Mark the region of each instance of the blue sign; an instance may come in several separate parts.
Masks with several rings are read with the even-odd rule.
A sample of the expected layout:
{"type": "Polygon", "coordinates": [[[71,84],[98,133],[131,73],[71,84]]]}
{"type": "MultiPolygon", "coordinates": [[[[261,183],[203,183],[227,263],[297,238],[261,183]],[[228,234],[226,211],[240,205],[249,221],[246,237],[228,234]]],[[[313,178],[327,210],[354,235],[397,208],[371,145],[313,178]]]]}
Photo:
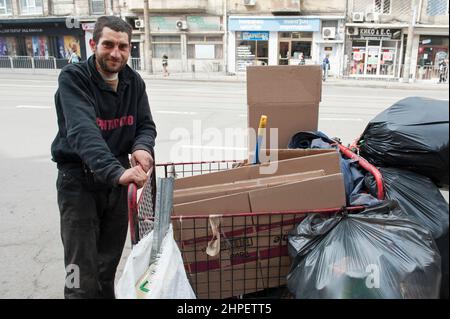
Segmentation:
{"type": "Polygon", "coordinates": [[[294,31],[312,32],[316,32],[320,31],[320,19],[291,18],[290,17],[273,19],[274,18],[246,18],[231,17],[229,20],[229,27],[228,25],[230,31],[264,31],[287,32],[294,31]]]}
{"type": "Polygon", "coordinates": [[[269,39],[269,32],[262,32],[252,31],[242,32],[242,40],[253,41],[268,41],[269,39]]]}

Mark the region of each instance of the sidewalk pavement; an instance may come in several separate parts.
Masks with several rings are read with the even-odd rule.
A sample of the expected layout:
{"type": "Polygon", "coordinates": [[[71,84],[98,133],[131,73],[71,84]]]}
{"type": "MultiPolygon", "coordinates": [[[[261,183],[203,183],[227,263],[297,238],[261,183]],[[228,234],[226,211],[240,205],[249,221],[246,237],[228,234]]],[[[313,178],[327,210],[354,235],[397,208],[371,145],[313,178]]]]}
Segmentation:
{"type": "MultiPolygon", "coordinates": [[[[323,83],[324,87],[330,86],[351,87],[378,88],[384,89],[417,90],[449,90],[449,83],[437,84],[438,79],[419,81],[412,83],[403,83],[397,80],[388,81],[380,79],[354,79],[334,78],[330,77],[323,83]]],[[[222,72],[200,73],[171,73],[169,77],[164,77],[162,73],[154,74],[147,74],[143,71],[138,71],[145,80],[185,81],[212,82],[246,83],[246,74],[232,75],[227,75],[222,72]]],[[[33,70],[27,69],[17,69],[13,70],[0,68],[0,75],[4,75],[9,76],[13,74],[16,76],[27,74],[31,75],[55,77],[59,75],[60,70],[54,70],[37,69],[33,70]]]]}
{"type": "MultiPolygon", "coordinates": [[[[365,79],[333,78],[329,78],[322,84],[325,86],[358,87],[372,88],[393,89],[427,90],[449,90],[449,83],[438,84],[436,79],[431,80],[417,81],[413,83],[404,83],[397,80],[388,81],[380,79],[365,79]]],[[[244,83],[246,82],[246,78],[245,74],[233,75],[226,75],[220,72],[214,73],[171,73],[169,76],[165,77],[161,74],[147,74],[143,71],[139,71],[142,77],[147,80],[185,81],[212,82],[227,82],[244,83]]]]}

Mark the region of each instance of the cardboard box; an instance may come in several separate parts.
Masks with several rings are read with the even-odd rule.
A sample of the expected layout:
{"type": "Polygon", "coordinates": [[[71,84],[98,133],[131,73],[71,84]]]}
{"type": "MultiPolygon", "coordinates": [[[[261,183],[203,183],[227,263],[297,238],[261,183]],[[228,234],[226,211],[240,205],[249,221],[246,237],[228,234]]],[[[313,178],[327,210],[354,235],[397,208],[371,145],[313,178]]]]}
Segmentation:
{"type": "Polygon", "coordinates": [[[324,170],[326,174],[333,174],[340,173],[340,154],[336,151],[319,154],[295,158],[274,162],[257,165],[245,166],[224,171],[175,179],[174,189],[177,190],[196,187],[209,186],[246,180],[284,175],[319,170],[324,170]],[[272,174],[264,174],[270,172],[272,174]]]}
{"type": "MultiPolygon", "coordinates": [[[[247,93],[248,115],[248,128],[254,130],[256,136],[261,115],[268,116],[265,141],[266,148],[287,148],[290,138],[299,131],[317,131],[318,125],[319,108],[322,92],[322,73],[319,65],[311,65],[309,66],[279,66],[249,67],[247,71],[247,93]],[[270,145],[271,128],[278,129],[277,146],[270,145]]],[[[248,145],[249,152],[254,152],[257,139],[249,138],[248,145]]]]}
{"type": "Polygon", "coordinates": [[[228,195],[275,186],[292,182],[305,180],[310,178],[324,176],[325,174],[324,170],[318,170],[309,172],[293,174],[271,177],[256,179],[245,181],[240,181],[233,183],[228,183],[216,185],[213,187],[209,186],[184,189],[174,191],[173,205],[222,196],[228,195]]]}

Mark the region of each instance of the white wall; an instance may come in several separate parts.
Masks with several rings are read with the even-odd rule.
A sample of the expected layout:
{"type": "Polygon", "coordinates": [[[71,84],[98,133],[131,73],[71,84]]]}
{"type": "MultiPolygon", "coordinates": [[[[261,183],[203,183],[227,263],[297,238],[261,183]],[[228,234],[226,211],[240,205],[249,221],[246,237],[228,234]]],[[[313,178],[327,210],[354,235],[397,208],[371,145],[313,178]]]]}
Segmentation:
{"type": "Polygon", "coordinates": [[[278,32],[270,32],[269,37],[269,65],[277,65],[278,63],[278,32]]]}
{"type": "Polygon", "coordinates": [[[236,71],[236,58],[235,54],[236,50],[236,33],[231,31],[229,32],[228,33],[228,69],[230,73],[235,73],[236,71]]]}

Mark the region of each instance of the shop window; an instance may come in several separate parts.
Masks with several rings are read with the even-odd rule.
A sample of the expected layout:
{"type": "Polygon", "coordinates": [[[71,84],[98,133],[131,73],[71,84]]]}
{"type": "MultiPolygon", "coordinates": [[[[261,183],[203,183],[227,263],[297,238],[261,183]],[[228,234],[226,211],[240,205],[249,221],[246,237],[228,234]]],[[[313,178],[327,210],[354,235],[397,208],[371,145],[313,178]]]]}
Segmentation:
{"type": "Polygon", "coordinates": [[[241,72],[245,71],[247,66],[262,65],[268,65],[269,55],[269,32],[237,32],[236,57],[237,71],[241,72]]]}
{"type": "Polygon", "coordinates": [[[7,15],[12,13],[12,7],[11,0],[0,0],[0,15],[7,15]]]}
{"type": "Polygon", "coordinates": [[[427,3],[427,15],[430,16],[438,16],[447,15],[449,12],[449,0],[428,0],[427,3]]]}
{"type": "Polygon", "coordinates": [[[188,59],[223,59],[223,36],[193,35],[188,36],[188,59]]]}
{"type": "Polygon", "coordinates": [[[391,0],[374,0],[374,12],[387,15],[391,14],[391,0]]]}
{"type": "Polygon", "coordinates": [[[42,0],[20,0],[20,6],[21,14],[26,15],[30,15],[43,14],[43,4],[42,0]]]}
{"type": "Polygon", "coordinates": [[[91,14],[95,14],[93,15],[100,14],[104,14],[105,12],[105,5],[104,0],[90,0],[90,6],[91,14]]]}
{"type": "Polygon", "coordinates": [[[169,59],[181,59],[181,41],[180,36],[153,36],[153,56],[156,58],[161,58],[165,55],[167,55],[169,59]]]}
{"type": "Polygon", "coordinates": [[[279,58],[278,65],[284,65],[305,63],[305,60],[311,59],[312,36],[312,32],[284,32],[280,33],[279,52],[279,58]]]}

